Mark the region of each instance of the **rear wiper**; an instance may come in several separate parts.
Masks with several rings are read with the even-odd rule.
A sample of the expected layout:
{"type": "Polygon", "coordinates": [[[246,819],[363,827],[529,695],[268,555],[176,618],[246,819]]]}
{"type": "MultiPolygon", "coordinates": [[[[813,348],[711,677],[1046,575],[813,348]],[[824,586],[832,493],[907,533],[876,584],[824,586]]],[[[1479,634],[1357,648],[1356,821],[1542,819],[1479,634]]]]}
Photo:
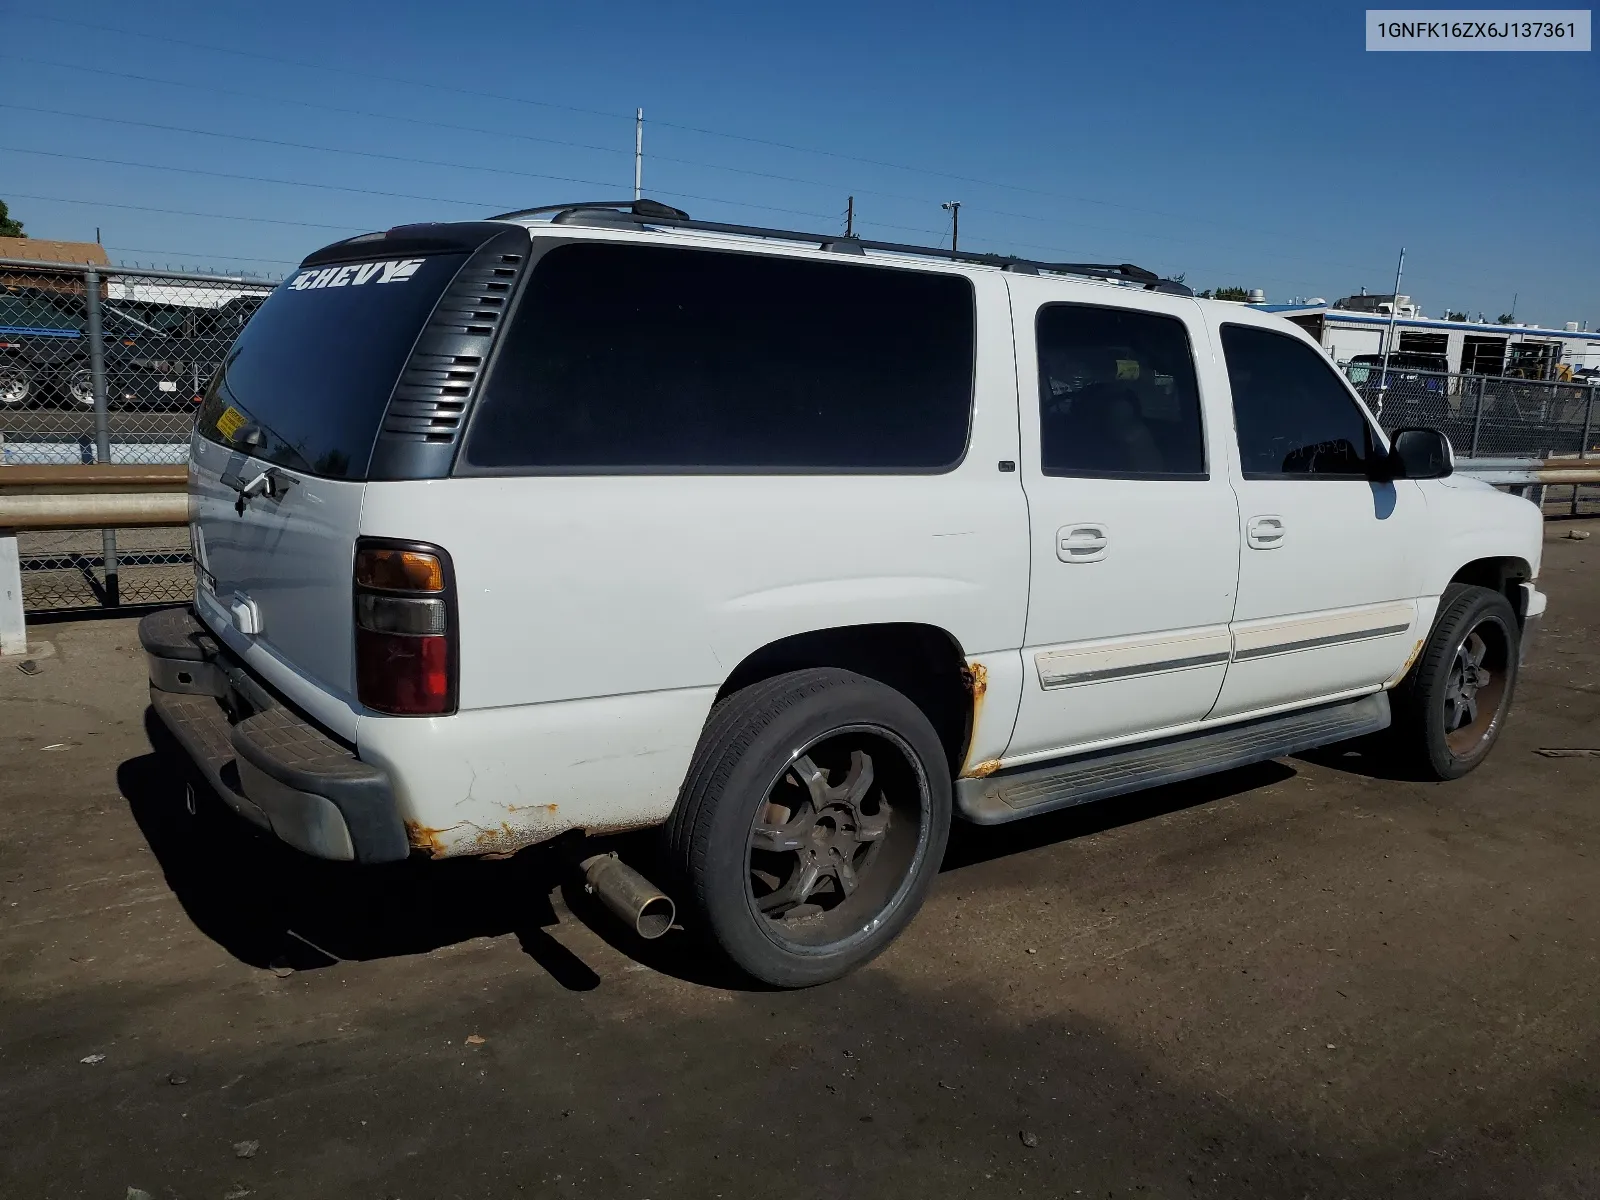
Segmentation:
{"type": "Polygon", "coordinates": [[[262,495],[275,502],[281,499],[288,489],[296,481],[281,476],[277,467],[269,467],[248,482],[236,485],[237,496],[235,507],[237,513],[242,517],[248,504],[255,496],[262,495]]]}

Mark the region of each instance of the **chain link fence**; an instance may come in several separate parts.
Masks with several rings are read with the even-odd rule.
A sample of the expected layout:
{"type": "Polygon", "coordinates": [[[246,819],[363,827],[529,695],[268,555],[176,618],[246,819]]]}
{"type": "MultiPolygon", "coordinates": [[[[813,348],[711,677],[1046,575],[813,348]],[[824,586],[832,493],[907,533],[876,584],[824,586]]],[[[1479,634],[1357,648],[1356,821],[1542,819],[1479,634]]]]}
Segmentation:
{"type": "Polygon", "coordinates": [[[1538,458],[1594,455],[1600,448],[1600,388],[1595,385],[1460,373],[1446,373],[1390,367],[1385,381],[1380,367],[1352,362],[1346,369],[1347,375],[1388,431],[1408,426],[1429,426],[1446,432],[1459,456],[1467,458],[1538,458]]]}
{"type": "MultiPolygon", "coordinates": [[[[237,335],[274,286],[274,280],[0,259],[0,466],[103,463],[183,465],[187,460],[189,437],[202,395],[237,335]]],[[[177,602],[192,592],[188,534],[182,528],[21,533],[19,539],[25,609],[35,612],[177,602]]]]}
{"type": "MultiPolygon", "coordinates": [[[[7,465],[110,463],[182,465],[200,399],[239,331],[275,286],[274,280],[0,259],[0,471],[7,465]]],[[[1410,369],[1351,363],[1346,374],[1388,431],[1414,424],[1442,429],[1463,458],[1586,457],[1600,455],[1600,386],[1585,384],[1410,369]]],[[[184,601],[192,582],[187,531],[179,529],[26,533],[19,537],[25,608],[38,612],[184,601]]],[[[1547,513],[1600,514],[1600,487],[1549,488],[1544,497],[1547,513]]]]}
{"type": "MultiPolygon", "coordinates": [[[[1350,363],[1345,372],[1388,432],[1411,425],[1438,428],[1449,436],[1458,456],[1470,459],[1518,458],[1532,459],[1600,457],[1600,385],[1464,373],[1444,373],[1391,365],[1385,381],[1381,365],[1350,363]]],[[[1546,516],[1600,516],[1600,485],[1554,485],[1537,490],[1546,516]]]]}

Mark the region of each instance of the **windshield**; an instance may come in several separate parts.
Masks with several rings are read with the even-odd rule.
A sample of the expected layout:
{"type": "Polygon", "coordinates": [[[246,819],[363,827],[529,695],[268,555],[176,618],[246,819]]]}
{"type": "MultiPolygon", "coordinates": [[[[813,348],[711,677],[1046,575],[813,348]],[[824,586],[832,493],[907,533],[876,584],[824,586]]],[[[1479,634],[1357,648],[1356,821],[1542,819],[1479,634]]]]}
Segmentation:
{"type": "Polygon", "coordinates": [[[308,268],[276,289],[245,326],[208,390],[197,424],[200,436],[286,467],[334,478],[364,478],[387,402],[422,327],[466,255],[446,254],[425,258],[308,268]]]}

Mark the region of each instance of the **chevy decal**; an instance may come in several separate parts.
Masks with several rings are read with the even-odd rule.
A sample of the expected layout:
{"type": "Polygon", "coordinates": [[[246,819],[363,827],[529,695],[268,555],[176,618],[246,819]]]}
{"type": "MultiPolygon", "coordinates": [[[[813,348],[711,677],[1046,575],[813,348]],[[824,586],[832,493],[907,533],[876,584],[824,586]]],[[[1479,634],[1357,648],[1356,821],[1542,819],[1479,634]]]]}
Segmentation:
{"type": "Polygon", "coordinates": [[[423,263],[421,258],[393,261],[353,264],[303,271],[288,284],[290,290],[310,290],[328,287],[361,286],[371,282],[382,284],[403,282],[411,278],[423,263]]]}

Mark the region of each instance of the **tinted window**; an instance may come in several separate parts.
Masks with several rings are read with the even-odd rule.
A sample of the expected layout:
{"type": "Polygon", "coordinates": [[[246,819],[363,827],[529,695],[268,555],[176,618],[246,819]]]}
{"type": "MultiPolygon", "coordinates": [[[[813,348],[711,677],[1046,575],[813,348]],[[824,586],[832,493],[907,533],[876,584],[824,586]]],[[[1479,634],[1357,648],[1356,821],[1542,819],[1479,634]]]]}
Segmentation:
{"type": "Polygon", "coordinates": [[[1375,445],[1367,418],[1322,354],[1293,337],[1254,327],[1230,324],[1223,326],[1221,336],[1231,385],[1243,472],[1248,476],[1368,476],[1375,445]]]}
{"type": "Polygon", "coordinates": [[[85,321],[62,304],[40,297],[0,295],[0,332],[22,335],[31,333],[43,335],[77,334],[85,321]]]}
{"type": "Polygon", "coordinates": [[[758,255],[603,244],[557,246],[538,262],[494,366],[468,438],[466,460],[476,467],[566,471],[649,470],[936,471],[952,467],[964,454],[969,424],[974,354],[974,306],[970,283],[958,276],[758,255]]]}
{"type": "Polygon", "coordinates": [[[429,258],[305,269],[275,290],[245,326],[207,392],[197,426],[202,436],[243,450],[246,440],[259,435],[263,443],[251,452],[259,457],[295,469],[336,478],[363,478],[390,394],[427,317],[466,256],[439,255],[429,258]]]}
{"type": "Polygon", "coordinates": [[[1037,322],[1040,388],[1041,467],[1045,475],[1119,477],[1205,477],[1205,466],[1201,415],[1191,350],[1185,325],[1177,318],[1132,310],[1074,305],[1052,305],[1041,310],[1037,322]]]}

